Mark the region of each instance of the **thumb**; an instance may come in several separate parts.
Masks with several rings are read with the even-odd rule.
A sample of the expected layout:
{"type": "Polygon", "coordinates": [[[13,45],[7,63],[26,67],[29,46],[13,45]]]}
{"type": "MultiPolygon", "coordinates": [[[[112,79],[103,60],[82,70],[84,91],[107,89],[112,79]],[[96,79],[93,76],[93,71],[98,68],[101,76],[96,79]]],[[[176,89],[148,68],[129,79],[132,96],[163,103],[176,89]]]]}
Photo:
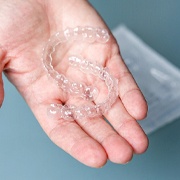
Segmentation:
{"type": "Polygon", "coordinates": [[[3,86],[2,73],[4,67],[3,63],[4,65],[3,60],[5,56],[5,50],[0,47],[0,107],[1,107],[3,102],[4,96],[4,90],[3,86]]]}

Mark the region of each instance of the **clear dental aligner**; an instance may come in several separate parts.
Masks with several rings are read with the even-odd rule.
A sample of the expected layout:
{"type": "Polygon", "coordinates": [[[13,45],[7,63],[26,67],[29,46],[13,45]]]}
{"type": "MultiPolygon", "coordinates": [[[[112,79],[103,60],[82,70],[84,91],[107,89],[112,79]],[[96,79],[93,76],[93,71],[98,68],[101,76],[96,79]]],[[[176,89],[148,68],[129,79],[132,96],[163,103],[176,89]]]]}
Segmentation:
{"type": "MultiPolygon", "coordinates": [[[[89,43],[93,43],[95,42],[102,43],[106,43],[109,39],[109,35],[107,30],[101,28],[85,27],[78,27],[74,28],[68,28],[64,31],[58,32],[50,38],[48,42],[43,51],[43,56],[42,58],[44,66],[51,77],[55,80],[57,84],[64,92],[81,97],[82,98],[89,101],[94,101],[98,94],[98,89],[94,87],[90,86],[86,86],[85,84],[77,82],[73,82],[63,75],[56,71],[53,67],[52,62],[53,60],[52,55],[55,51],[58,44],[64,43],[70,40],[79,41],[85,41],[89,43]]],[[[104,102],[93,105],[85,105],[78,107],[74,105],[51,104],[48,109],[48,113],[58,118],[62,118],[68,120],[80,119],[84,117],[93,117],[104,114],[105,112],[109,110],[116,100],[118,95],[118,80],[109,73],[108,69],[103,67],[97,63],[75,56],[70,56],[68,60],[70,66],[77,68],[83,72],[91,74],[99,78],[104,81],[108,89],[108,94],[106,99],[104,102]]]]}

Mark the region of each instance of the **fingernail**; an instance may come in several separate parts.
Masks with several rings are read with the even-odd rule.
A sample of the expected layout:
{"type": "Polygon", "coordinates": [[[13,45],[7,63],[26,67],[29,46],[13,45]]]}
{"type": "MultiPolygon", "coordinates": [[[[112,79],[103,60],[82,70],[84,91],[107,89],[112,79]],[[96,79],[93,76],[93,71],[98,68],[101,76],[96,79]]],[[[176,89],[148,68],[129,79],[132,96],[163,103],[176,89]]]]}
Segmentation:
{"type": "Polygon", "coordinates": [[[123,164],[126,165],[130,163],[130,161],[129,161],[125,163],[123,164]]]}

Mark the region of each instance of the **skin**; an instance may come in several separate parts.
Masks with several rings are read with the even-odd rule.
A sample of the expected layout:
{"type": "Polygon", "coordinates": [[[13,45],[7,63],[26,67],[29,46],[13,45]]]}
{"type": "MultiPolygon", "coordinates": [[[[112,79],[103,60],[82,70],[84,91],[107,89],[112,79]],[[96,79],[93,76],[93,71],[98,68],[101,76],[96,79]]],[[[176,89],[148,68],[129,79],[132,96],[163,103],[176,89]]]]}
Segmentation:
{"type": "MultiPolygon", "coordinates": [[[[119,80],[119,98],[108,112],[104,116],[108,119],[109,124],[101,117],[90,119],[85,118],[77,121],[66,121],[62,119],[50,119],[47,114],[47,109],[50,103],[66,103],[83,104],[84,102],[67,95],[60,90],[53,81],[49,79],[41,61],[42,50],[47,41],[54,33],[67,27],[85,26],[102,27],[108,29],[102,19],[89,3],[84,0],[25,0],[0,0],[0,41],[1,45],[0,52],[0,72],[4,71],[8,79],[12,82],[28,104],[45,132],[54,143],[78,160],[88,166],[95,167],[101,167],[109,160],[115,163],[125,164],[131,160],[134,153],[138,154],[142,153],[147,149],[148,143],[148,139],[141,128],[136,121],[146,117],[147,109],[147,105],[145,100],[128,69],[125,65],[120,55],[119,48],[113,36],[110,36],[110,41],[106,44],[85,44],[78,47],[76,43],[72,43],[69,47],[65,45],[63,50],[62,61],[56,60],[55,67],[66,75],[73,75],[82,80],[89,85],[93,84],[93,79],[89,78],[84,74],[78,75],[77,71],[67,66],[65,60],[69,52],[76,51],[86,57],[93,57],[104,66],[107,66],[112,74],[119,80]]],[[[0,104],[2,104],[4,95],[3,88],[2,76],[0,76],[0,104]]],[[[99,96],[95,102],[101,102],[103,97],[99,96]]],[[[100,87],[101,92],[106,92],[100,87]]]]}

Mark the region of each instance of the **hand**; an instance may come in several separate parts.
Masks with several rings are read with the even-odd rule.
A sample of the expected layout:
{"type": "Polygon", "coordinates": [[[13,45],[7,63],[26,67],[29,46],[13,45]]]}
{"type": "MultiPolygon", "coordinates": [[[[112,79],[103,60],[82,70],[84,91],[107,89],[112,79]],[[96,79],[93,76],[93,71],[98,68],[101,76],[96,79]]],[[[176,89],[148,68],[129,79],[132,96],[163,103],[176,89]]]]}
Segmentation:
{"type": "MultiPolygon", "coordinates": [[[[100,27],[107,28],[105,24],[98,14],[86,0],[53,0],[49,1],[41,0],[0,0],[0,43],[3,48],[0,53],[0,70],[4,71],[9,80],[13,83],[24,98],[32,110],[40,124],[51,140],[57,145],[81,162],[92,167],[100,167],[104,165],[108,159],[115,163],[126,163],[131,160],[133,153],[142,153],[147,149],[148,141],[146,136],[136,121],[145,118],[147,111],[147,105],[143,97],[132,76],[125,65],[120,55],[118,46],[112,35],[109,42],[105,45],[101,44],[89,45],[81,48],[81,52],[83,52],[83,56],[96,59],[99,63],[108,67],[110,71],[119,81],[119,98],[109,111],[105,115],[111,126],[101,117],[97,117],[92,119],[83,119],[78,121],[54,120],[49,118],[46,112],[50,103],[67,103],[73,100],[65,95],[56,85],[53,80],[48,79],[47,74],[42,64],[41,58],[42,50],[47,41],[54,33],[67,27],[86,26],[100,27]]],[[[66,66],[62,66],[64,75],[72,74],[74,70],[70,69],[66,66]]],[[[0,105],[3,99],[3,87],[0,79],[0,105]]],[[[76,49],[77,45],[75,42],[70,48],[66,49],[67,54],[76,49]]],[[[57,62],[57,67],[59,71],[60,62],[57,62]]],[[[85,83],[92,83],[91,81],[85,80],[85,83]]]]}

